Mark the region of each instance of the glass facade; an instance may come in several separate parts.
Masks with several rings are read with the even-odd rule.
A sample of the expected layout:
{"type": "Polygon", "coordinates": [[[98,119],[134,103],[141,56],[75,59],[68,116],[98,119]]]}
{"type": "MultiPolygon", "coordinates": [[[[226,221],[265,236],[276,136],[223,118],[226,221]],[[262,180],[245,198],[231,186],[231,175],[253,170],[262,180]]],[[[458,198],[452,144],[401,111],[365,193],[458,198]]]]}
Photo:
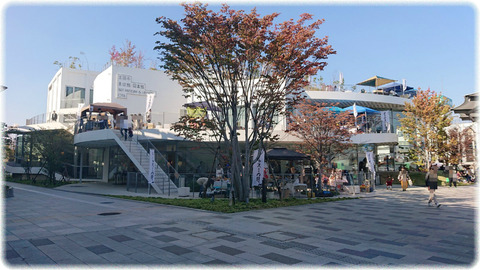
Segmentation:
{"type": "Polygon", "coordinates": [[[61,104],[61,108],[77,108],[79,103],[85,103],[85,97],[86,93],[85,92],[85,88],[80,87],[66,86],[65,91],[66,95],[62,100],[61,104]]]}
{"type": "MultiPolygon", "coordinates": [[[[83,154],[84,155],[79,155],[79,159],[83,156],[82,165],[82,179],[103,179],[103,171],[104,159],[103,157],[105,149],[101,148],[98,149],[94,148],[89,148],[84,150],[83,154]]],[[[77,163],[80,165],[80,162],[77,163]]]]}

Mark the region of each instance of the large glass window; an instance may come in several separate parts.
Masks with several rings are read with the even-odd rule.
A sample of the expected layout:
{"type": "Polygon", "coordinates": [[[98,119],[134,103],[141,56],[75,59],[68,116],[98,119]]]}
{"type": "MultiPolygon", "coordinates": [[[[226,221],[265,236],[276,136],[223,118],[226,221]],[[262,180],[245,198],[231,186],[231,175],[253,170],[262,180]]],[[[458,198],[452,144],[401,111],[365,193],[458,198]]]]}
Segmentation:
{"type": "Polygon", "coordinates": [[[95,90],[91,89],[90,90],[89,103],[92,104],[93,102],[93,93],[94,95],[93,91],[95,90]]]}
{"type": "Polygon", "coordinates": [[[70,86],[66,86],[66,96],[68,96],[72,94],[73,92],[73,90],[74,88],[70,86]]]}
{"type": "Polygon", "coordinates": [[[85,97],[85,88],[77,87],[75,87],[75,93],[81,92],[78,94],[76,94],[76,96],[80,95],[80,98],[84,99],[85,97]]]}
{"type": "Polygon", "coordinates": [[[102,179],[103,173],[103,153],[104,149],[89,149],[87,150],[86,150],[83,156],[83,166],[82,170],[83,170],[82,174],[83,178],[88,179],[102,179]]]}
{"type": "Polygon", "coordinates": [[[62,99],[61,108],[75,108],[77,107],[79,103],[85,103],[85,88],[79,87],[70,86],[66,86],[66,97],[62,99]]]}

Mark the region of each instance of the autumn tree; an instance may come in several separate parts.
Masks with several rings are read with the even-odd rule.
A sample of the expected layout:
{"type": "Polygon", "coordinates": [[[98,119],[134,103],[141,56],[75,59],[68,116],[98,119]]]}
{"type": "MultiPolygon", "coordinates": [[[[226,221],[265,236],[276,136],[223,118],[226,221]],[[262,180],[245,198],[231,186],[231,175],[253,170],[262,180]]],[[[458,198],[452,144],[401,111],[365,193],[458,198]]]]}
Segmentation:
{"type": "Polygon", "coordinates": [[[248,14],[241,10],[233,10],[227,5],[223,5],[218,13],[208,9],[205,3],[183,4],[186,15],[179,22],[162,16],[156,20],[163,28],[155,34],[162,36],[164,41],[157,41],[155,49],[159,51],[162,66],[171,77],[180,83],[186,96],[204,101],[211,107],[220,108],[211,112],[212,120],[222,138],[231,148],[231,164],[232,180],[237,198],[241,201],[248,201],[252,160],[251,156],[254,149],[264,147],[263,142],[272,138],[271,134],[278,120],[285,112],[285,108],[295,103],[301,98],[300,94],[308,82],[305,78],[309,75],[314,75],[328,64],[323,60],[335,52],[328,43],[328,37],[318,38],[314,35],[324,20],[318,20],[306,25],[313,17],[309,14],[302,14],[297,22],[291,20],[276,24],[272,23],[279,13],[261,17],[254,9],[248,14]]]}
{"type": "Polygon", "coordinates": [[[127,67],[144,68],[144,54],[140,51],[137,52],[135,49],[136,47],[127,39],[122,48],[118,52],[115,45],[109,50],[110,58],[111,62],[116,65],[127,67]]]}
{"type": "Polygon", "coordinates": [[[461,129],[459,127],[455,127],[448,129],[447,134],[448,136],[444,146],[445,151],[441,151],[446,164],[460,164],[464,155],[472,159],[474,154],[472,147],[474,140],[473,132],[469,126],[469,128],[461,129]]]}
{"type": "MultiPolygon", "coordinates": [[[[72,56],[69,56],[68,65],[69,68],[74,69],[81,69],[82,67],[81,63],[80,62],[80,58],[72,56]]],[[[52,64],[56,65],[61,68],[62,67],[65,65],[58,61],[56,61],[52,64]]]]}
{"type": "Polygon", "coordinates": [[[337,111],[330,104],[324,103],[319,103],[312,101],[306,100],[294,106],[295,108],[290,117],[289,132],[303,141],[301,149],[304,153],[310,155],[317,165],[321,174],[325,173],[325,169],[331,167],[331,163],[334,158],[351,147],[351,139],[352,133],[349,132],[349,128],[353,127],[353,118],[349,112],[337,111]]]}
{"type": "Polygon", "coordinates": [[[445,128],[449,126],[452,119],[450,111],[451,107],[447,104],[447,100],[441,95],[429,89],[417,91],[417,95],[409,102],[405,103],[404,117],[399,120],[401,124],[400,129],[403,133],[406,139],[411,145],[409,156],[417,165],[421,165],[427,168],[441,156],[442,147],[447,139],[447,134],[445,128]]]}

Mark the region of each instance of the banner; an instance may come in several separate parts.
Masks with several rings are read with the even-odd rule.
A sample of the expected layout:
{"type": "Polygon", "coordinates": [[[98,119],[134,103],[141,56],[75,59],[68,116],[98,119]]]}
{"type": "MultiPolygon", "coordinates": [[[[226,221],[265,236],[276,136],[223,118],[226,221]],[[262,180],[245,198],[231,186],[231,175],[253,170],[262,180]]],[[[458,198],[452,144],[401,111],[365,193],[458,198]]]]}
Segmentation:
{"type": "Polygon", "coordinates": [[[153,105],[153,101],[155,96],[155,93],[149,93],[148,95],[147,93],[146,104],[146,111],[144,112],[148,112],[151,109],[153,105]]]}
{"type": "Polygon", "coordinates": [[[370,171],[372,172],[373,176],[373,183],[376,176],[375,167],[375,162],[374,158],[373,151],[364,152],[366,153],[367,163],[367,165],[370,171]]]}
{"type": "Polygon", "coordinates": [[[258,155],[259,156],[258,160],[253,164],[252,177],[252,187],[255,186],[261,186],[263,181],[264,171],[265,164],[264,163],[264,158],[265,154],[263,150],[254,150],[253,156],[253,160],[257,159],[258,155]]]}
{"type": "Polygon", "coordinates": [[[381,111],[382,130],[384,132],[390,132],[391,121],[390,120],[390,111],[381,111]]]}
{"type": "Polygon", "coordinates": [[[353,114],[355,118],[356,118],[358,114],[356,106],[356,105],[354,102],[353,109],[353,114]]]}
{"type": "Polygon", "coordinates": [[[150,149],[150,153],[149,158],[150,158],[149,163],[149,177],[148,181],[150,185],[151,184],[155,182],[155,170],[156,166],[155,159],[155,154],[154,149],[150,149]]]}

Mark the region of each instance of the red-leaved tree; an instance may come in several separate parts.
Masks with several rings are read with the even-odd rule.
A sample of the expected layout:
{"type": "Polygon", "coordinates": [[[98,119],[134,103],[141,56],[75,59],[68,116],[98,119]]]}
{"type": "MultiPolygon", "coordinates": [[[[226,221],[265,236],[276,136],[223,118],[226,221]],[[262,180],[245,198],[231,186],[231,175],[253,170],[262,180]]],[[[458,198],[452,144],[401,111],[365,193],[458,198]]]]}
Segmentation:
{"type": "Polygon", "coordinates": [[[447,130],[448,137],[445,143],[445,150],[443,152],[445,163],[450,164],[461,164],[464,156],[469,160],[473,160],[475,154],[473,149],[474,137],[474,132],[471,126],[462,130],[458,127],[454,127],[447,130]]]}
{"type": "Polygon", "coordinates": [[[137,52],[135,49],[135,45],[132,45],[131,41],[127,40],[126,41],[122,48],[118,52],[114,44],[109,52],[111,62],[116,65],[127,67],[144,68],[144,55],[141,51],[137,52]]]}
{"type": "Polygon", "coordinates": [[[352,133],[348,131],[353,126],[353,117],[350,113],[337,110],[338,108],[326,103],[319,103],[309,100],[305,100],[295,106],[295,110],[291,113],[290,118],[289,130],[294,135],[303,141],[300,151],[304,152],[305,154],[310,155],[315,162],[321,174],[325,173],[327,168],[331,167],[331,163],[334,158],[345,151],[352,146],[351,141],[352,133]]]}
{"type": "Polygon", "coordinates": [[[219,108],[210,112],[210,120],[224,142],[231,147],[231,155],[230,159],[232,178],[236,196],[241,201],[248,201],[253,149],[263,148],[263,142],[272,138],[272,132],[284,113],[286,106],[290,106],[300,100],[303,89],[308,83],[306,76],[315,74],[326,66],[324,59],[335,52],[328,43],[327,37],[319,38],[314,35],[324,20],[319,20],[306,24],[313,17],[309,14],[302,14],[296,22],[292,20],[277,24],[272,23],[279,13],[261,17],[254,9],[248,14],[241,10],[233,10],[227,5],[223,5],[218,13],[208,9],[204,3],[182,4],[185,10],[185,17],[179,21],[161,17],[157,18],[157,22],[162,26],[162,30],[156,33],[164,38],[157,42],[155,49],[159,51],[163,66],[167,73],[182,86],[185,95],[207,103],[208,108],[219,108]]]}

